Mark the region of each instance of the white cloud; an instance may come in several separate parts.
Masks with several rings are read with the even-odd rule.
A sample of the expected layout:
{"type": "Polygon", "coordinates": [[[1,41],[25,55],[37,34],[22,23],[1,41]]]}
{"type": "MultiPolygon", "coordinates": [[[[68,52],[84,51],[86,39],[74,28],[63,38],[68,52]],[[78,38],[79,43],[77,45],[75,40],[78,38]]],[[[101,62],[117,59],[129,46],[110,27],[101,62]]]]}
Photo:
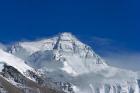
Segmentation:
{"type": "Polygon", "coordinates": [[[105,56],[104,57],[105,60],[111,65],[113,65],[121,68],[135,70],[135,71],[140,70],[140,53],[127,52],[123,52],[117,53],[111,52],[113,53],[109,53],[105,56]]]}
{"type": "Polygon", "coordinates": [[[134,71],[139,70],[140,70],[140,52],[136,52],[130,51],[131,50],[127,49],[127,46],[125,46],[114,40],[108,38],[96,37],[92,37],[90,41],[89,42],[93,44],[93,47],[98,54],[99,52],[99,56],[100,55],[106,60],[108,64],[122,68],[127,69],[136,70],[134,71]]]}
{"type": "Polygon", "coordinates": [[[6,46],[4,44],[0,43],[0,49],[6,50],[6,46]]]}
{"type": "Polygon", "coordinates": [[[108,38],[96,37],[92,37],[91,40],[92,43],[102,46],[108,46],[114,42],[114,41],[108,38]]]}

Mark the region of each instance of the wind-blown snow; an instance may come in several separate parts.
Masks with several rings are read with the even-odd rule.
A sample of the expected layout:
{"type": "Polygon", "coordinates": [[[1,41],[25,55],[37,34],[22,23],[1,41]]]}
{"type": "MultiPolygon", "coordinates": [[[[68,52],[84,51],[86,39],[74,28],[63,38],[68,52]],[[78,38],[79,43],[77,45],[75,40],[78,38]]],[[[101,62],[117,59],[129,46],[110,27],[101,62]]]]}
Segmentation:
{"type": "Polygon", "coordinates": [[[2,62],[0,62],[0,71],[1,73],[4,68],[4,63],[2,62]]]}
{"type": "Polygon", "coordinates": [[[14,67],[16,69],[23,75],[27,78],[29,78],[29,79],[34,81],[36,80],[32,77],[30,77],[30,74],[29,76],[27,71],[31,71],[39,75],[34,69],[26,64],[25,65],[25,61],[15,56],[4,51],[0,49],[0,71],[2,71],[4,66],[4,64],[14,67]]]}
{"type": "Polygon", "coordinates": [[[22,73],[22,74],[28,70],[34,70],[32,68],[25,64],[23,60],[19,58],[15,57],[15,56],[5,52],[4,51],[0,49],[0,62],[4,62],[9,65],[15,68],[22,73]]]}

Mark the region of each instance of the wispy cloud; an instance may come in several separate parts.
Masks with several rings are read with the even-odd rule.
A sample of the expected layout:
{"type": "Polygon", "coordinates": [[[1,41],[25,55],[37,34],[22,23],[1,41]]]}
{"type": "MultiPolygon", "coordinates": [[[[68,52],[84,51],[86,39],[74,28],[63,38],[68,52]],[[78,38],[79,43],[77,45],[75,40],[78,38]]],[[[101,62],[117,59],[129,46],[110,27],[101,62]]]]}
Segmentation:
{"type": "Polygon", "coordinates": [[[140,53],[126,52],[114,53],[116,52],[112,52],[108,53],[108,55],[102,57],[107,61],[108,64],[122,68],[127,69],[129,69],[137,71],[139,70],[140,72],[140,53]]]}
{"type": "Polygon", "coordinates": [[[0,43],[0,49],[6,50],[6,46],[4,44],[0,43]]]}
{"type": "Polygon", "coordinates": [[[118,42],[109,38],[96,37],[92,37],[88,42],[92,43],[94,45],[92,45],[93,47],[96,51],[98,53],[106,60],[108,64],[122,68],[127,69],[136,70],[140,70],[140,54],[139,52],[135,52],[131,50],[127,49],[128,48],[118,42]]]}
{"type": "Polygon", "coordinates": [[[95,44],[97,44],[101,46],[110,46],[114,41],[108,38],[97,37],[93,36],[95,37],[91,37],[91,41],[89,41],[95,44]]]}
{"type": "Polygon", "coordinates": [[[116,41],[112,39],[108,38],[100,37],[94,37],[96,36],[92,37],[88,40],[89,44],[93,47],[96,52],[102,55],[106,54],[105,55],[109,52],[109,53],[112,52],[121,52],[121,51],[126,49],[122,46],[124,45],[122,45],[116,41]]]}

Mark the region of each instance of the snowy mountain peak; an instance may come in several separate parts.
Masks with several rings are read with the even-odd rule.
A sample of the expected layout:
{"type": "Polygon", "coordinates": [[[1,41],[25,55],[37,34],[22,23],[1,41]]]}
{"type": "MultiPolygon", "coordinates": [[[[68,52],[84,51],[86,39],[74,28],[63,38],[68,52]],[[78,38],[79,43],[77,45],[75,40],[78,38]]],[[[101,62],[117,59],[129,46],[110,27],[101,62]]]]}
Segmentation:
{"type": "Polygon", "coordinates": [[[68,32],[63,32],[62,34],[61,32],[59,36],[61,40],[70,40],[75,39],[75,36],[71,34],[73,33],[68,32]]]}
{"type": "Polygon", "coordinates": [[[63,32],[65,33],[61,33],[56,36],[52,37],[53,38],[44,39],[36,41],[26,42],[19,42],[14,45],[12,45],[12,46],[9,51],[9,52],[14,53],[20,50],[20,51],[22,50],[26,50],[26,52],[27,52],[31,54],[32,54],[38,51],[53,50],[58,50],[70,52],[74,52],[82,50],[86,50],[84,49],[89,50],[90,48],[90,47],[84,44],[78,40],[75,36],[68,32],[63,32]]]}
{"type": "Polygon", "coordinates": [[[31,54],[38,51],[52,50],[56,49],[60,49],[66,47],[64,48],[68,47],[66,48],[70,47],[72,48],[76,41],[77,43],[78,41],[79,45],[82,45],[82,43],[76,39],[76,37],[72,35],[72,34],[68,32],[63,32],[65,33],[61,33],[51,38],[47,38],[40,40],[39,40],[28,42],[24,41],[26,42],[19,42],[13,45],[12,46],[9,51],[9,52],[13,53],[19,50],[23,49],[27,51],[27,52],[31,54]]]}
{"type": "Polygon", "coordinates": [[[58,35],[58,40],[57,38],[56,43],[53,49],[56,49],[61,50],[67,52],[65,51],[70,52],[74,52],[79,49],[82,49],[86,47],[86,45],[79,41],[75,36],[70,33],[66,32],[65,32],[63,33],[62,33],[58,35]]]}
{"type": "Polygon", "coordinates": [[[22,57],[27,55],[25,54],[31,55],[35,53],[36,52],[50,50],[56,51],[60,53],[60,52],[62,53],[73,54],[77,54],[81,57],[86,58],[94,58],[92,57],[98,58],[100,59],[98,55],[96,55],[94,51],[93,51],[91,47],[85,44],[80,41],[75,36],[68,32],[63,32],[65,33],[61,33],[51,38],[39,40],[38,41],[24,42],[20,42],[14,45],[12,45],[12,46],[9,50],[10,53],[14,54],[19,57],[22,57]]]}
{"type": "MultiPolygon", "coordinates": [[[[39,40],[37,41],[23,42],[19,42],[16,44],[11,46],[9,50],[10,53],[6,54],[1,51],[0,52],[0,56],[3,58],[0,58],[1,63],[2,61],[6,62],[11,63],[13,64],[8,64],[18,69],[19,71],[24,72],[23,70],[35,68],[40,70],[38,71],[42,71],[46,74],[47,78],[56,81],[55,83],[62,88],[64,88],[64,92],[66,89],[66,93],[139,93],[139,88],[137,80],[137,73],[127,70],[116,68],[106,64],[106,62],[98,55],[93,51],[91,47],[83,43],[73,35],[71,33],[65,32],[57,35],[51,38],[39,40]],[[17,62],[23,65],[18,66],[20,67],[16,66],[15,62],[17,62]],[[74,92],[68,92],[69,89],[74,90],[74,92]],[[29,65],[33,68],[27,68],[29,67],[25,65],[29,65]],[[72,87],[66,88],[67,85],[72,87]],[[6,55],[6,60],[5,57],[5,56],[2,55],[6,55]],[[17,59],[13,59],[13,57],[16,58],[17,59]],[[24,65],[24,60],[26,63],[24,65]],[[71,83],[66,83],[69,82],[71,83]]],[[[49,81],[48,79],[47,82],[49,81]]],[[[53,84],[51,81],[50,82],[53,84]]]]}
{"type": "MultiPolygon", "coordinates": [[[[90,72],[91,71],[98,71],[107,67],[107,65],[105,61],[93,51],[91,47],[83,43],[73,35],[71,33],[65,32],[64,33],[58,34],[58,35],[51,38],[36,41],[28,42],[20,42],[17,44],[12,46],[11,50],[10,52],[16,56],[17,56],[27,61],[29,65],[38,69],[43,68],[48,68],[50,67],[45,67],[50,63],[55,64],[59,63],[63,66],[58,67],[58,68],[63,70],[68,73],[72,73],[73,75],[77,75],[90,72]]],[[[55,68],[57,67],[53,68],[54,69],[57,69],[55,68]]]]}

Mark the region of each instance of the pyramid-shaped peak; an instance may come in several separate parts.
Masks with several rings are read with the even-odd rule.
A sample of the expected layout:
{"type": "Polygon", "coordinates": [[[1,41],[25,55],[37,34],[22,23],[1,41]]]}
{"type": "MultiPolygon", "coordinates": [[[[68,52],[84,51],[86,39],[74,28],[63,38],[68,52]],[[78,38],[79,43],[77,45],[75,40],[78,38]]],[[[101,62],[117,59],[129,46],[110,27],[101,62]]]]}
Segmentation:
{"type": "Polygon", "coordinates": [[[63,32],[59,34],[62,36],[73,36],[71,32],[63,32]]]}
{"type": "Polygon", "coordinates": [[[63,32],[65,33],[61,33],[53,37],[46,39],[36,41],[26,42],[19,42],[21,43],[17,46],[13,45],[10,51],[10,53],[12,53],[19,56],[27,53],[27,55],[31,55],[35,53],[37,53],[41,51],[41,52],[45,52],[46,50],[53,51],[54,54],[55,52],[57,57],[58,55],[58,59],[60,55],[65,54],[68,56],[70,56],[74,54],[80,57],[85,58],[95,58],[98,64],[99,63],[104,63],[104,62],[101,58],[97,56],[93,50],[92,51],[91,47],[83,43],[72,34],[68,32],[63,32]],[[26,52],[25,53],[21,52],[21,50],[26,52]],[[21,53],[20,55],[18,54],[21,53]]]}
{"type": "Polygon", "coordinates": [[[68,32],[64,32],[59,34],[59,38],[62,40],[71,40],[76,39],[74,35],[72,33],[68,32]]]}

